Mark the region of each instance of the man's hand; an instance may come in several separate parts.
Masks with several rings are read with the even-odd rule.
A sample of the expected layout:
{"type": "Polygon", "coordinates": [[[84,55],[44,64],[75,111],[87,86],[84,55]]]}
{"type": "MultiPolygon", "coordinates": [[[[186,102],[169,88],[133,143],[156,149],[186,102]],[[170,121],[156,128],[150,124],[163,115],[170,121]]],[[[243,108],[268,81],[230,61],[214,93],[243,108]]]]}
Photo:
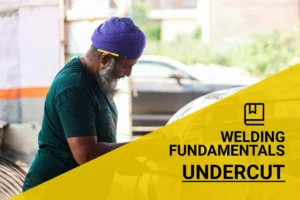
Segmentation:
{"type": "Polygon", "coordinates": [[[97,137],[93,136],[86,136],[84,137],[71,137],[67,139],[70,148],[73,156],[76,161],[79,165],[81,165],[94,159],[109,152],[126,144],[128,143],[108,143],[100,142],[102,143],[97,143],[97,137]]]}

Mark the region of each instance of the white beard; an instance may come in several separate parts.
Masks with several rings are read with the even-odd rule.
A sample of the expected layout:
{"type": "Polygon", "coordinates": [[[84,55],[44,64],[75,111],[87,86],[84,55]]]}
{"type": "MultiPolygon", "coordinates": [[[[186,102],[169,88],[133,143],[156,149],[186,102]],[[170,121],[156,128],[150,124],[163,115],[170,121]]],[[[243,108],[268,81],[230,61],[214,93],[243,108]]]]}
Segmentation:
{"type": "Polygon", "coordinates": [[[110,64],[106,69],[102,70],[98,73],[98,77],[97,79],[99,86],[102,91],[110,101],[114,101],[113,100],[118,91],[118,89],[116,89],[118,81],[118,79],[115,72],[117,65],[116,67],[115,61],[113,58],[110,64]]]}

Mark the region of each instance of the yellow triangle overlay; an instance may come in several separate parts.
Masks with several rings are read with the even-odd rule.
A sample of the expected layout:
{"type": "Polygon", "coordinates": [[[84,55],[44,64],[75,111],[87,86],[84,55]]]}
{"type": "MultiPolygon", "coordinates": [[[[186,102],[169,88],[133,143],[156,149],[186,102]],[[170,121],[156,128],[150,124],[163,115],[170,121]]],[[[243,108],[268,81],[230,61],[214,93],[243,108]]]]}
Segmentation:
{"type": "Polygon", "coordinates": [[[169,199],[176,200],[210,199],[231,200],[255,200],[300,199],[300,77],[300,65],[295,65],[250,87],[244,89],[162,128],[114,151],[32,189],[13,198],[15,200],[99,199],[120,200],[165,200],[169,199]],[[222,142],[222,132],[234,132],[232,141],[222,142]],[[253,121],[253,119],[261,120],[264,113],[264,121],[253,121]],[[250,103],[264,103],[256,106],[250,103]],[[178,154],[186,153],[183,157],[178,154]],[[261,123],[265,125],[252,125],[261,123]]]}

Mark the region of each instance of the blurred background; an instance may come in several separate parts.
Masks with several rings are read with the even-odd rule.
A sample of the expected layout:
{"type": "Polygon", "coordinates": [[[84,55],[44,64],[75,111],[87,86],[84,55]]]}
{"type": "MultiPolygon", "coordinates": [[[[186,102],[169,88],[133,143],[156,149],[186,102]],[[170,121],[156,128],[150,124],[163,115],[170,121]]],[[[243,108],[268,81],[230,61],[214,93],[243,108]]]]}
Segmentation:
{"type": "Polygon", "coordinates": [[[0,0],[0,154],[27,170],[38,148],[37,139],[43,115],[44,100],[55,74],[71,59],[85,53],[91,44],[90,38],[95,28],[110,16],[130,16],[145,33],[147,37],[147,45],[143,55],[132,71],[132,76],[119,82],[120,92],[115,99],[119,112],[117,142],[129,141],[156,130],[165,125],[178,110],[193,100],[210,93],[228,88],[249,86],[299,62],[300,54],[300,38],[299,30],[300,0],[135,0],[0,0]]]}

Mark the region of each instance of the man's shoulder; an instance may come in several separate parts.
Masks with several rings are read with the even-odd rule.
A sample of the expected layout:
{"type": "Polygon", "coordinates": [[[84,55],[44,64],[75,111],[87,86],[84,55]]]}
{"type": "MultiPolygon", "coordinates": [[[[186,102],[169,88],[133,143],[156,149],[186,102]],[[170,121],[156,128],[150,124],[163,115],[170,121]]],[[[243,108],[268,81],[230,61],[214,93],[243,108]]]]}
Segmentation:
{"type": "Polygon", "coordinates": [[[51,101],[55,100],[59,95],[62,99],[65,95],[69,98],[73,97],[84,98],[93,98],[93,94],[96,89],[97,88],[93,79],[87,72],[84,68],[80,61],[78,57],[70,60],[66,64],[57,74],[52,83],[49,91],[47,100],[53,102],[51,101]]]}
{"type": "Polygon", "coordinates": [[[55,90],[56,94],[58,94],[63,91],[68,89],[72,89],[81,88],[84,86],[84,82],[82,79],[83,74],[83,69],[80,63],[78,58],[74,58],[69,61],[66,64],[59,72],[54,79],[51,85],[51,90],[55,90]]]}

